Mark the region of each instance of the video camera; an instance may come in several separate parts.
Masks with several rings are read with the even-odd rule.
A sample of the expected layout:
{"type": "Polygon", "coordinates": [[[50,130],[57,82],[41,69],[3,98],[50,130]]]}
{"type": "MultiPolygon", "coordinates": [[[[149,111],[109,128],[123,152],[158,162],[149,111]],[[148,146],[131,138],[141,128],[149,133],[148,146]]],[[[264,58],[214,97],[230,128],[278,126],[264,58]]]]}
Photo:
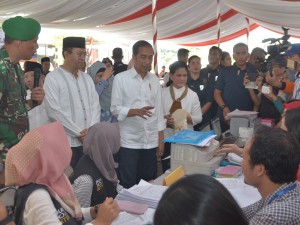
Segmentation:
{"type": "Polygon", "coordinates": [[[288,35],[288,30],[290,29],[282,27],[284,34],[281,38],[269,38],[262,40],[262,43],[270,42],[270,44],[271,45],[267,46],[267,54],[269,54],[268,58],[266,59],[257,59],[258,66],[258,70],[264,73],[271,70],[271,60],[276,58],[280,53],[285,52],[290,44],[291,44],[288,40],[290,37],[290,35],[288,35]]]}

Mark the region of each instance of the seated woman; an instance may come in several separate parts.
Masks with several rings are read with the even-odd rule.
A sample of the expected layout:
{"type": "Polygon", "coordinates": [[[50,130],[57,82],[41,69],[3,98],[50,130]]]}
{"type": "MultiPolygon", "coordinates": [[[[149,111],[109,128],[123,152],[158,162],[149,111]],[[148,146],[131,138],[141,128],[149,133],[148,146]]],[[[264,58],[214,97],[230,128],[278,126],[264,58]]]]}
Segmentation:
{"type": "Polygon", "coordinates": [[[107,198],[105,202],[100,206],[88,208],[81,208],[79,203],[75,196],[71,185],[64,173],[65,169],[69,166],[72,153],[63,127],[60,123],[56,122],[36,129],[26,134],[18,144],[11,148],[7,155],[5,167],[5,173],[6,185],[14,185],[19,186],[16,196],[15,221],[18,224],[30,225],[32,224],[39,225],[43,224],[47,225],[62,224],[77,224],[81,223],[83,218],[85,223],[95,219],[95,224],[109,225],[117,217],[119,210],[117,203],[111,198],[107,198]]]}
{"type": "MultiPolygon", "coordinates": [[[[164,132],[164,138],[168,137],[172,135],[177,131],[184,129],[188,129],[193,130],[193,125],[200,123],[202,119],[202,114],[199,99],[196,93],[187,87],[187,77],[188,69],[186,64],[182,61],[178,61],[173,63],[170,67],[170,79],[172,80],[172,84],[168,87],[163,89],[162,97],[162,105],[164,116],[167,122],[167,127],[164,132]],[[174,113],[180,109],[185,111],[186,116],[181,122],[174,120],[174,113]]],[[[162,159],[170,155],[170,143],[165,143],[164,153],[162,159]]],[[[162,161],[163,172],[170,168],[170,159],[167,159],[162,161]]]]}
{"type": "Polygon", "coordinates": [[[99,96],[99,100],[101,108],[101,116],[100,121],[103,122],[117,122],[117,118],[113,117],[110,110],[111,100],[112,89],[114,77],[112,67],[105,68],[107,67],[104,64],[99,61],[98,61],[94,63],[87,69],[88,73],[92,78],[95,84],[96,90],[99,96]]]}
{"type": "Polygon", "coordinates": [[[154,225],[221,225],[246,225],[248,223],[241,209],[226,188],[215,179],[207,175],[195,174],[183,178],[178,181],[169,187],[163,195],[157,207],[154,217],[154,225]]]}
{"type": "Polygon", "coordinates": [[[73,185],[74,191],[81,206],[82,207],[87,207],[102,203],[108,197],[114,198],[117,194],[118,178],[115,169],[119,165],[114,161],[113,154],[117,153],[120,147],[120,133],[118,124],[104,123],[97,123],[90,128],[83,144],[83,151],[85,155],[80,159],[70,180],[73,185]]]}

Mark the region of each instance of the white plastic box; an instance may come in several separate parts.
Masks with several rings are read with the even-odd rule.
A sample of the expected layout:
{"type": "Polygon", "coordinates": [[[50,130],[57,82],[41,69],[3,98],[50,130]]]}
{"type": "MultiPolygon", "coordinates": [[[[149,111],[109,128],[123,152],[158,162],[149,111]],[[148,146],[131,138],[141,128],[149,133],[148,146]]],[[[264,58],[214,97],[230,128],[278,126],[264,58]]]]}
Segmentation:
{"type": "Polygon", "coordinates": [[[211,175],[214,171],[219,165],[221,161],[224,157],[222,156],[218,156],[214,157],[215,152],[219,147],[219,142],[213,139],[209,147],[202,148],[190,145],[176,144],[171,144],[171,171],[175,170],[178,166],[182,165],[186,175],[198,173],[202,174],[211,175]]]}

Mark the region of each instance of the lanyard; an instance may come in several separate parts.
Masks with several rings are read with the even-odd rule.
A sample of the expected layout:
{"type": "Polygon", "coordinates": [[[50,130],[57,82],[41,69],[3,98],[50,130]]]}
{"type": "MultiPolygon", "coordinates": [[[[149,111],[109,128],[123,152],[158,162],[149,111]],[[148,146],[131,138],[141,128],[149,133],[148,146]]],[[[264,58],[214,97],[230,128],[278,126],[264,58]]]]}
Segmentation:
{"type": "Polygon", "coordinates": [[[268,205],[270,204],[276,199],[284,195],[288,192],[294,190],[296,188],[296,184],[291,185],[293,186],[289,186],[285,188],[279,192],[269,200],[268,205]]]}

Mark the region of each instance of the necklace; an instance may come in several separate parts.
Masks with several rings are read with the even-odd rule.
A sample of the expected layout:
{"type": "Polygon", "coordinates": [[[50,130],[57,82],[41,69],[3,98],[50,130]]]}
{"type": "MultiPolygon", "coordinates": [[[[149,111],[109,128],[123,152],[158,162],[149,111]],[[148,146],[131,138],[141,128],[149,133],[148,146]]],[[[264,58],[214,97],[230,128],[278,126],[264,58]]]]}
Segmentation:
{"type": "Polygon", "coordinates": [[[173,102],[169,111],[170,113],[171,114],[177,110],[178,109],[182,109],[181,102],[181,100],[185,97],[186,97],[188,90],[187,84],[186,86],[185,84],[185,89],[182,94],[178,99],[175,99],[175,96],[173,84],[170,87],[170,94],[173,101],[173,102]]]}

